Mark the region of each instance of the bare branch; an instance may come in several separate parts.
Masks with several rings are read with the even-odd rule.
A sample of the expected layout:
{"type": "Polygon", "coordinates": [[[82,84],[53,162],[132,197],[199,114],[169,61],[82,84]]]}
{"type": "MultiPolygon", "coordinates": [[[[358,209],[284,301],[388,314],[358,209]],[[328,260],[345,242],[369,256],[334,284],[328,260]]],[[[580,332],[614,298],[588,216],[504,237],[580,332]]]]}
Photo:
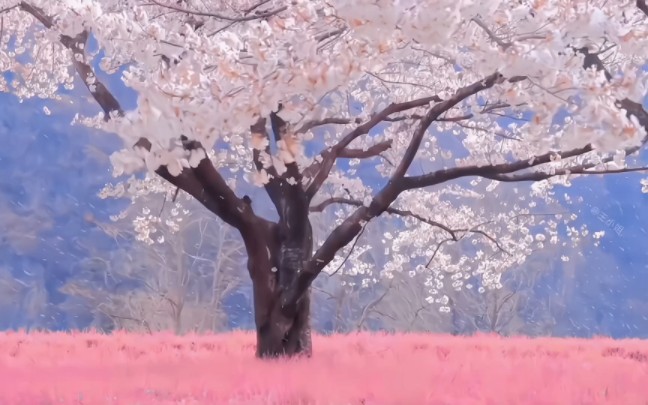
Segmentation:
{"type": "Polygon", "coordinates": [[[600,170],[587,170],[598,165],[601,163],[593,164],[584,165],[576,167],[561,169],[556,170],[550,173],[540,171],[536,172],[519,174],[505,175],[498,175],[488,176],[487,178],[504,182],[540,181],[558,176],[576,174],[584,175],[607,174],[619,174],[635,172],[643,172],[648,171],[648,167],[639,167],[618,169],[600,170]]]}
{"type": "Polygon", "coordinates": [[[330,31],[315,37],[316,42],[322,42],[326,40],[335,36],[338,36],[342,34],[346,31],[346,27],[344,27],[331,31],[330,31]]]}
{"type": "Polygon", "coordinates": [[[501,48],[505,50],[511,46],[513,43],[505,41],[500,38],[478,17],[474,17],[472,20],[485,32],[490,39],[498,44],[501,48]]]}
{"type": "MultiPolygon", "coordinates": [[[[438,102],[443,101],[436,95],[407,102],[399,103],[393,103],[389,106],[378,113],[372,116],[370,120],[359,126],[348,134],[335,145],[321,152],[319,157],[314,164],[318,166],[316,175],[312,182],[307,187],[306,193],[309,200],[317,193],[328,176],[336,160],[341,152],[353,141],[362,135],[366,134],[374,127],[386,119],[392,114],[427,105],[432,102],[438,102]]],[[[313,171],[313,169],[307,169],[313,171]]]]}
{"type": "Polygon", "coordinates": [[[140,324],[145,327],[148,333],[152,335],[152,330],[149,324],[146,320],[142,319],[139,319],[127,316],[123,316],[110,313],[107,312],[103,310],[99,309],[99,310],[107,316],[114,320],[114,319],[118,319],[132,321],[140,324]]]}
{"type": "Polygon", "coordinates": [[[501,38],[494,33],[479,17],[475,17],[471,20],[474,22],[486,33],[488,37],[504,50],[505,50],[512,46],[514,41],[518,41],[523,41],[533,39],[545,39],[546,35],[535,32],[519,35],[515,37],[513,41],[506,41],[501,38]]]}
{"type": "Polygon", "coordinates": [[[405,85],[425,88],[429,90],[435,90],[433,87],[422,84],[410,82],[397,81],[389,80],[383,78],[374,73],[367,71],[366,73],[371,76],[383,83],[393,84],[400,85],[405,85]]]}
{"type": "Polygon", "coordinates": [[[300,128],[294,132],[299,134],[307,132],[315,127],[332,124],[344,125],[353,123],[358,124],[362,123],[360,118],[338,118],[332,117],[330,118],[325,118],[321,120],[310,120],[303,124],[300,128]]]}
{"type": "Polygon", "coordinates": [[[354,251],[357,244],[360,239],[366,228],[367,223],[365,223],[355,239],[349,250],[348,254],[346,256],[340,264],[335,271],[334,271],[328,276],[332,276],[336,274],[344,265],[346,263],[353,252],[354,251]]]}
{"type": "Polygon", "coordinates": [[[431,257],[427,263],[426,266],[428,269],[440,249],[445,243],[453,241],[453,239],[451,238],[447,238],[443,240],[436,246],[436,247],[431,257]]]}
{"type": "MultiPolygon", "coordinates": [[[[458,241],[462,238],[456,234],[461,233],[473,233],[482,235],[488,239],[501,251],[508,253],[499,243],[496,239],[484,231],[477,229],[483,223],[470,228],[461,228],[453,229],[443,224],[420,215],[408,210],[404,210],[388,207],[385,211],[386,213],[396,215],[403,217],[410,217],[432,226],[439,228],[449,234],[452,241],[458,241]]],[[[310,212],[321,212],[330,205],[335,204],[344,204],[359,207],[365,206],[361,201],[338,197],[332,197],[316,205],[310,207],[310,212]]]]}
{"type": "Polygon", "coordinates": [[[341,151],[338,156],[340,158],[347,158],[351,159],[355,158],[360,159],[378,156],[382,153],[390,148],[392,144],[392,140],[387,140],[382,142],[375,144],[366,149],[360,149],[346,148],[341,151]]]}
{"type": "Polygon", "coordinates": [[[377,297],[365,306],[357,323],[356,328],[357,331],[361,331],[362,327],[372,310],[386,297],[393,285],[394,281],[393,277],[388,286],[382,294],[377,297]]]}
{"type": "MultiPolygon", "coordinates": [[[[435,221],[423,217],[410,211],[393,208],[390,207],[385,210],[385,212],[403,217],[411,217],[428,224],[439,228],[450,234],[453,240],[458,240],[455,231],[444,225],[435,221]]],[[[309,208],[311,212],[321,212],[330,205],[335,204],[342,204],[360,207],[365,206],[361,201],[338,197],[334,197],[325,200],[322,202],[309,208]]]]}
{"type": "Polygon", "coordinates": [[[20,4],[14,4],[16,5],[6,7],[2,9],[0,9],[0,14],[4,13],[17,8],[21,6],[20,4]]]}
{"type": "Polygon", "coordinates": [[[245,15],[237,17],[228,16],[216,13],[198,11],[196,10],[192,10],[173,5],[163,4],[156,0],[149,0],[154,4],[158,6],[186,14],[213,18],[233,22],[242,22],[256,20],[266,18],[280,13],[287,10],[288,6],[283,6],[277,9],[273,10],[256,13],[252,15],[245,15]]]}
{"type": "Polygon", "coordinates": [[[260,7],[266,4],[272,0],[263,0],[255,4],[244,10],[243,11],[244,14],[248,14],[260,7]]]}

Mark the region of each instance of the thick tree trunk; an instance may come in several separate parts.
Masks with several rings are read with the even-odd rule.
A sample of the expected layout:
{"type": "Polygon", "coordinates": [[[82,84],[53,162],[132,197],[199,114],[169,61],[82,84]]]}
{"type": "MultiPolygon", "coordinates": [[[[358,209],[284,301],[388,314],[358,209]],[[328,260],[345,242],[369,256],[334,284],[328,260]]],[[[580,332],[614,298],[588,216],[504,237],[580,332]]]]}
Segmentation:
{"type": "Polygon", "coordinates": [[[310,318],[310,290],[300,301],[298,310],[295,319],[291,320],[291,325],[285,334],[281,326],[284,321],[280,316],[278,320],[272,313],[257,326],[257,357],[264,358],[269,358],[283,356],[288,356],[288,357],[300,355],[311,356],[312,352],[312,348],[310,318]]]}
{"type": "Polygon", "coordinates": [[[306,221],[306,237],[301,234],[300,246],[290,249],[285,248],[294,239],[282,232],[277,224],[268,223],[260,224],[254,233],[245,238],[248,255],[248,269],[253,283],[254,311],[257,339],[256,356],[262,358],[270,358],[282,356],[311,355],[312,351],[310,319],[310,289],[298,301],[296,312],[289,317],[285,316],[280,303],[281,292],[293,282],[297,273],[302,269],[304,260],[308,260],[312,253],[312,230],[306,221]]]}

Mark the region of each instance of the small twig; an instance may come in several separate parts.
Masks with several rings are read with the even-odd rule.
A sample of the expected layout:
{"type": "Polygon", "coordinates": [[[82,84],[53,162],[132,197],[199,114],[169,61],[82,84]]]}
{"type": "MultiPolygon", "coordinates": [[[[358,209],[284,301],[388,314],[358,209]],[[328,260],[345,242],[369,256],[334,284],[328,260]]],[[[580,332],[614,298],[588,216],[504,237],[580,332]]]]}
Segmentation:
{"type": "Polygon", "coordinates": [[[365,306],[363,310],[359,320],[356,326],[356,331],[360,331],[367,318],[369,313],[373,310],[373,308],[381,302],[387,295],[391,289],[395,279],[392,278],[389,285],[381,295],[375,299],[365,306]]]}
{"type": "MultiPolygon", "coordinates": [[[[385,212],[405,217],[411,217],[428,224],[442,229],[451,235],[453,240],[458,240],[454,230],[440,223],[423,217],[410,211],[402,210],[389,207],[385,212]]],[[[337,203],[338,204],[344,204],[359,207],[364,205],[361,201],[344,198],[334,197],[326,200],[317,205],[309,207],[311,212],[321,212],[329,205],[337,203]]]]}
{"type": "Polygon", "coordinates": [[[393,81],[391,80],[385,79],[381,77],[376,74],[369,71],[366,71],[367,74],[382,82],[383,83],[395,84],[400,85],[406,85],[418,87],[422,87],[433,91],[435,90],[433,87],[422,84],[410,82],[393,81]]]}
{"type": "Polygon", "coordinates": [[[358,124],[362,122],[362,118],[341,118],[331,117],[318,120],[311,120],[304,123],[300,128],[295,131],[295,133],[304,133],[316,127],[330,124],[345,125],[353,123],[358,124]]]}
{"type": "Polygon", "coordinates": [[[232,22],[240,22],[249,21],[266,18],[280,13],[288,9],[288,7],[284,6],[277,9],[255,14],[238,17],[233,17],[215,13],[192,10],[177,6],[163,4],[156,0],[149,0],[154,4],[161,7],[170,9],[179,12],[192,15],[215,18],[232,22]]]}
{"type": "Polygon", "coordinates": [[[126,316],[122,316],[109,313],[102,310],[103,313],[109,317],[118,319],[127,320],[139,323],[140,324],[146,328],[148,333],[152,335],[152,330],[148,322],[145,320],[135,318],[126,316]]]}
{"type": "Polygon", "coordinates": [[[428,269],[442,245],[453,240],[452,238],[448,238],[443,240],[437,245],[437,246],[431,257],[426,265],[426,269],[427,267],[428,269]]]}
{"type": "Polygon", "coordinates": [[[336,274],[344,265],[347,261],[354,250],[360,238],[365,230],[368,223],[369,222],[366,222],[358,234],[355,240],[348,253],[342,262],[339,266],[333,273],[329,274],[329,278],[330,277],[336,274]]]}
{"type": "Polygon", "coordinates": [[[489,38],[495,42],[502,48],[505,50],[511,46],[512,46],[512,43],[503,40],[499,37],[478,17],[475,17],[471,19],[487,34],[489,38]]]}
{"type": "Polygon", "coordinates": [[[4,9],[0,9],[0,14],[4,13],[16,8],[20,7],[20,3],[19,3],[12,6],[5,7],[4,9]]]}
{"type": "Polygon", "coordinates": [[[256,9],[271,1],[272,0],[263,0],[258,3],[248,8],[243,10],[243,14],[246,15],[250,13],[256,9]]]}
{"type": "Polygon", "coordinates": [[[338,29],[337,29],[320,35],[315,37],[316,42],[321,42],[334,36],[339,35],[345,32],[347,28],[343,27],[338,29]]]}

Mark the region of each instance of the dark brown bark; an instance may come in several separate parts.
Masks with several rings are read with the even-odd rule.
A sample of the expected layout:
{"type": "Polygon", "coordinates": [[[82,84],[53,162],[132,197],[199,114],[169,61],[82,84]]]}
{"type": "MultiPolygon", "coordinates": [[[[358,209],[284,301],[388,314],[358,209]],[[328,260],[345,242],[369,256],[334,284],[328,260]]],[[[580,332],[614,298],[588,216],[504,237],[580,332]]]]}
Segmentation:
{"type": "MultiPolygon", "coordinates": [[[[281,283],[282,275],[290,275],[291,267],[286,267],[281,273],[282,260],[286,259],[282,252],[283,242],[281,233],[278,225],[270,222],[261,221],[255,226],[256,232],[244,236],[248,258],[248,270],[253,283],[254,311],[257,339],[257,356],[263,358],[274,357],[286,355],[291,356],[303,354],[309,356],[312,352],[310,318],[310,291],[307,291],[298,303],[296,312],[291,317],[286,317],[280,309],[281,283]]],[[[310,244],[304,244],[300,253],[305,257],[309,257],[312,249],[310,244]]],[[[311,234],[309,229],[308,240],[311,240],[311,234]]]]}

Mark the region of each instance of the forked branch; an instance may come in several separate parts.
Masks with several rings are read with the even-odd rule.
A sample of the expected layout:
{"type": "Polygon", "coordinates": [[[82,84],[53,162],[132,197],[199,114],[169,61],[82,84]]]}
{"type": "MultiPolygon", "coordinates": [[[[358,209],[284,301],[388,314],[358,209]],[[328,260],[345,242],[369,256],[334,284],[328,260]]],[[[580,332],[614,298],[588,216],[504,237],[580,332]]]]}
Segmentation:
{"type": "MultiPolygon", "coordinates": [[[[66,35],[61,35],[60,40],[61,44],[72,52],[72,60],[76,71],[86,87],[103,110],[105,119],[108,120],[111,114],[123,115],[123,111],[118,101],[100,80],[96,76],[92,68],[86,61],[85,49],[86,42],[88,38],[88,31],[85,30],[73,38],[66,35]]],[[[45,14],[43,10],[30,4],[29,2],[21,1],[18,6],[24,11],[30,14],[44,25],[47,29],[51,29],[54,25],[54,21],[52,17],[45,14]]]]}
{"type": "Polygon", "coordinates": [[[328,148],[321,152],[312,165],[317,165],[317,169],[311,168],[306,168],[310,172],[316,172],[314,178],[309,184],[306,190],[307,198],[311,199],[319,190],[328,176],[336,160],[347,146],[357,138],[368,133],[372,129],[391,115],[400,112],[420,107],[426,106],[433,102],[441,102],[441,98],[435,95],[407,102],[399,103],[393,103],[381,111],[374,115],[366,122],[357,127],[343,138],[335,145],[328,148]]]}

